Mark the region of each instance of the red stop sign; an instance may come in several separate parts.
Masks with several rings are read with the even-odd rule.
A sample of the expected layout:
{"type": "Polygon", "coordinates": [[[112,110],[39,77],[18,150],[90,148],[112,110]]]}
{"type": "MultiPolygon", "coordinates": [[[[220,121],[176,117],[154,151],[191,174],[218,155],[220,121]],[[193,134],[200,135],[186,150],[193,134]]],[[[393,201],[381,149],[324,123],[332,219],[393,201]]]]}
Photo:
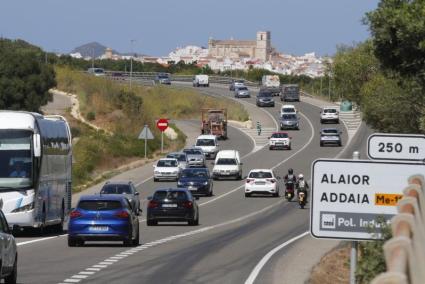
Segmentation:
{"type": "Polygon", "coordinates": [[[168,127],[168,120],[166,119],[159,119],[156,124],[158,129],[162,132],[165,131],[168,127]]]}

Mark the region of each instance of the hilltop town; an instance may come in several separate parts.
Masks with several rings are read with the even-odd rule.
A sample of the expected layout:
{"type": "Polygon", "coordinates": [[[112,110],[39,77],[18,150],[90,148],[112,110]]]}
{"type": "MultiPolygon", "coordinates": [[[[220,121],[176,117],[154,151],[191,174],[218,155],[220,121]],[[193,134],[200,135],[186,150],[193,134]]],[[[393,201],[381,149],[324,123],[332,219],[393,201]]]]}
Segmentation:
{"type": "MultiPolygon", "coordinates": [[[[326,63],[332,59],[325,57],[319,57],[313,52],[298,56],[282,53],[278,51],[272,46],[271,37],[271,32],[267,31],[258,31],[255,40],[238,40],[234,39],[224,40],[218,40],[211,38],[208,41],[208,48],[191,45],[177,48],[166,56],[156,57],[141,55],[123,55],[113,51],[111,48],[106,48],[104,53],[96,59],[106,59],[117,60],[134,58],[132,59],[144,63],[157,63],[165,65],[182,61],[187,64],[194,63],[200,67],[208,66],[215,71],[240,70],[247,70],[251,68],[257,68],[269,70],[280,74],[289,75],[305,75],[313,78],[323,76],[326,71],[326,63]]],[[[92,59],[90,55],[84,56],[78,52],[69,54],[73,57],[78,58],[92,59]]]]}

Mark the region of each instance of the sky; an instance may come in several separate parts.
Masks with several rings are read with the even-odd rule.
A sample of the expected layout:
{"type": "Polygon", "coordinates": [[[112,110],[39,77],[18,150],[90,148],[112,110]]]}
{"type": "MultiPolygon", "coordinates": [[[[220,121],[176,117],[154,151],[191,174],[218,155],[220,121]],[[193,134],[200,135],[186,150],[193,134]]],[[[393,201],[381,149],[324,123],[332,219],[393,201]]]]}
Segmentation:
{"type": "Polygon", "coordinates": [[[134,52],[156,56],[165,56],[176,48],[188,45],[195,45],[207,47],[209,37],[216,39],[233,39],[254,40],[257,31],[266,30],[271,32],[272,46],[286,54],[301,55],[311,51],[319,55],[334,55],[337,45],[361,42],[368,38],[370,34],[367,26],[361,23],[365,13],[375,9],[379,0],[211,0],[122,0],[118,1],[102,0],[0,0],[0,36],[12,39],[22,39],[39,46],[48,51],[68,53],[77,46],[95,41],[121,52],[134,52]]]}

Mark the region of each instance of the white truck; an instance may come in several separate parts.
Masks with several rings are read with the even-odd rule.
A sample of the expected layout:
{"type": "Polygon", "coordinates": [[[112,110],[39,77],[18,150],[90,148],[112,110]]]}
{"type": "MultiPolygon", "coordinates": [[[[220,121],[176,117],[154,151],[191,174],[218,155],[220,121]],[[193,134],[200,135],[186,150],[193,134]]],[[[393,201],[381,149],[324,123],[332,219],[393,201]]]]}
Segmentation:
{"type": "Polygon", "coordinates": [[[209,87],[209,77],[208,75],[204,75],[200,74],[202,75],[195,75],[195,77],[193,79],[193,87],[198,87],[202,86],[205,87],[209,87]]]}
{"type": "Polygon", "coordinates": [[[270,91],[275,96],[279,96],[280,94],[280,88],[281,84],[280,83],[280,79],[278,75],[263,75],[262,80],[262,89],[266,89],[270,91]]]}

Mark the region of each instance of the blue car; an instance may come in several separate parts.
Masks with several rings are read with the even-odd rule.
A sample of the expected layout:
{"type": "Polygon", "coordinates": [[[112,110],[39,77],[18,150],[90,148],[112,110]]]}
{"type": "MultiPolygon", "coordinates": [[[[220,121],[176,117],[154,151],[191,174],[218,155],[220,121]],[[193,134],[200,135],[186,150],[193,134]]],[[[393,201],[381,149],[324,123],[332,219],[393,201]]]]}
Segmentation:
{"type": "Polygon", "coordinates": [[[138,218],[130,203],[126,197],[122,195],[107,194],[107,195],[89,195],[81,197],[76,208],[70,214],[70,219],[68,229],[68,246],[72,247],[84,245],[84,241],[123,241],[124,246],[139,245],[139,225],[138,218]]]}
{"type": "Polygon", "coordinates": [[[188,168],[183,170],[177,184],[178,188],[186,188],[194,195],[198,195],[213,196],[213,184],[208,168],[188,168]]]}

